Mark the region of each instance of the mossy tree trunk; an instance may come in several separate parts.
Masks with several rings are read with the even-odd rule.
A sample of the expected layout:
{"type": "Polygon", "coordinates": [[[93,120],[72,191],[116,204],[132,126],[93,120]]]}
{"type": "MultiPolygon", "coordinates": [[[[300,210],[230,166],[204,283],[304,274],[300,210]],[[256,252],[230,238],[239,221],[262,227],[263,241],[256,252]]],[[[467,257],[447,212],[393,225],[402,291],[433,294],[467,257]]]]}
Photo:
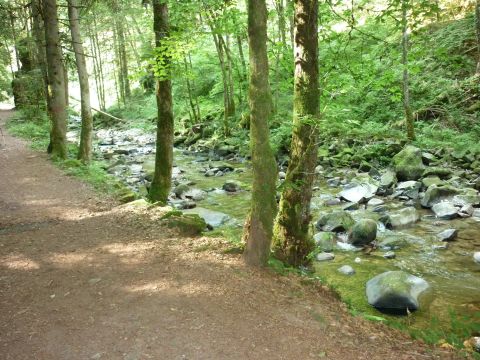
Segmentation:
{"type": "Polygon", "coordinates": [[[477,42],[477,54],[478,58],[477,61],[476,74],[480,76],[480,0],[476,0],[475,14],[476,18],[475,18],[477,42]]]}
{"type": "Polygon", "coordinates": [[[44,21],[46,48],[46,57],[48,70],[49,90],[49,94],[50,98],[48,103],[49,107],[48,110],[52,125],[50,135],[50,151],[52,155],[63,159],[67,157],[66,137],[67,125],[66,97],[65,88],[65,74],[60,45],[56,0],[43,0],[44,10],[43,14],[44,21]]]}
{"type": "Polygon", "coordinates": [[[409,47],[408,32],[408,18],[409,0],[402,0],[402,58],[403,76],[402,85],[403,105],[404,109],[407,132],[407,136],[410,141],[415,140],[414,119],[410,104],[409,81],[408,58],[409,47]]]}
{"type": "Polygon", "coordinates": [[[285,183],[274,228],[274,248],[276,256],[294,266],[298,266],[307,262],[307,256],[312,249],[312,241],[309,235],[309,225],[311,221],[310,204],[315,173],[318,147],[317,143],[318,133],[317,126],[319,115],[318,46],[318,0],[294,0],[294,14],[295,42],[294,51],[295,65],[294,88],[294,126],[291,145],[289,165],[287,171],[285,183]]]}
{"type": "Polygon", "coordinates": [[[277,172],[275,159],[269,141],[269,129],[268,120],[272,112],[272,103],[270,86],[268,80],[269,69],[267,51],[267,10],[265,0],[248,0],[248,21],[250,72],[249,100],[251,113],[250,118],[250,129],[253,175],[251,209],[245,224],[243,238],[246,243],[244,257],[247,264],[255,266],[264,266],[269,258],[272,236],[273,225],[276,209],[276,177],[277,172]]]}
{"type": "MultiPolygon", "coordinates": [[[[157,66],[161,66],[165,70],[166,76],[157,79],[157,85],[156,96],[158,112],[157,123],[156,149],[155,166],[154,176],[149,193],[151,200],[156,201],[160,201],[166,203],[171,187],[171,182],[173,158],[173,138],[174,126],[173,113],[172,86],[170,78],[170,65],[171,61],[167,50],[157,56],[157,66]]],[[[158,49],[163,45],[164,39],[168,38],[169,32],[168,5],[164,0],[153,0],[153,6],[155,41],[158,49]]]]}
{"type": "Polygon", "coordinates": [[[48,108],[49,97],[47,96],[48,92],[48,75],[46,59],[45,42],[45,34],[42,17],[42,5],[40,0],[33,0],[32,3],[33,33],[34,34],[36,49],[36,63],[41,72],[43,81],[44,91],[45,100],[48,108]]]}
{"type": "Polygon", "coordinates": [[[80,88],[81,102],[81,114],[82,122],[78,155],[78,159],[85,163],[90,163],[92,151],[92,142],[93,120],[90,102],[90,91],[86,59],[80,30],[79,13],[77,0],[68,0],[68,13],[73,46],[75,54],[76,64],[80,88]]]}

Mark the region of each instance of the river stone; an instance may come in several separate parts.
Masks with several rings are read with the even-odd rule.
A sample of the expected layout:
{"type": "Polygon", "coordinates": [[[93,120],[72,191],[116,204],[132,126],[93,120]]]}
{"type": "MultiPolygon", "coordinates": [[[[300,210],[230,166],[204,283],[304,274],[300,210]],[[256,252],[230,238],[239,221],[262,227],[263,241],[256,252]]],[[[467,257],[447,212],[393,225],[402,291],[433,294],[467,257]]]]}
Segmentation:
{"type": "Polygon", "coordinates": [[[480,252],[475,252],[473,256],[473,258],[475,262],[480,264],[480,252]]]}
{"type": "Polygon", "coordinates": [[[320,232],[316,234],[315,233],[314,238],[315,244],[323,251],[328,252],[333,251],[335,243],[335,239],[336,235],[334,232],[320,232]]]}
{"type": "Polygon", "coordinates": [[[429,176],[422,179],[422,183],[425,188],[428,188],[432,185],[434,185],[438,186],[444,184],[442,180],[437,176],[429,176]]]}
{"type": "Polygon", "coordinates": [[[471,204],[469,204],[462,206],[462,208],[458,211],[458,215],[463,218],[471,217],[473,215],[474,211],[475,210],[471,204]]]}
{"type": "Polygon", "coordinates": [[[334,212],[326,214],[320,217],[316,224],[317,230],[331,231],[336,232],[347,231],[351,229],[355,222],[352,217],[348,212],[344,211],[334,211],[334,212]]]}
{"type": "Polygon", "coordinates": [[[386,170],[385,173],[382,174],[380,180],[380,187],[383,188],[389,188],[393,186],[396,182],[396,176],[394,172],[390,170],[386,170]]]}
{"type": "Polygon", "coordinates": [[[226,223],[230,218],[227,214],[220,212],[215,211],[200,207],[197,207],[193,209],[189,209],[184,211],[185,214],[196,214],[203,218],[207,224],[212,228],[216,228],[226,223]]]}
{"type": "Polygon", "coordinates": [[[421,150],[411,145],[408,145],[404,147],[405,148],[393,157],[393,161],[395,168],[396,174],[398,179],[403,181],[412,180],[418,180],[422,175],[425,169],[422,160],[421,150]]]}
{"type": "Polygon", "coordinates": [[[401,194],[401,195],[406,196],[411,199],[418,199],[419,191],[421,184],[420,182],[412,180],[408,181],[402,182],[397,185],[396,191],[401,194]]]}
{"type": "Polygon", "coordinates": [[[389,251],[382,255],[386,259],[392,259],[396,258],[396,255],[394,251],[389,251]]]}
{"type": "Polygon", "coordinates": [[[437,160],[437,159],[433,154],[426,152],[422,152],[422,160],[424,163],[424,164],[428,165],[433,162],[437,160]]]}
{"type": "Polygon", "coordinates": [[[409,311],[417,310],[419,307],[418,297],[429,288],[429,284],[423,279],[409,274],[403,271],[389,271],[376,276],[368,281],[366,285],[366,293],[369,304],[381,311],[389,313],[398,313],[405,314],[409,311]]]}
{"type": "Polygon", "coordinates": [[[229,180],[225,182],[222,188],[226,191],[229,192],[236,192],[240,190],[241,188],[241,183],[237,181],[233,180],[229,180]]]}
{"type": "Polygon", "coordinates": [[[183,198],[184,194],[189,190],[189,186],[186,184],[178,184],[173,190],[173,192],[177,198],[183,198]]]}
{"type": "Polygon", "coordinates": [[[454,241],[458,234],[458,230],[456,229],[446,229],[436,235],[439,240],[442,241],[454,241]]]}
{"type": "Polygon", "coordinates": [[[431,185],[427,190],[422,200],[421,201],[421,205],[426,208],[430,208],[434,205],[444,200],[449,199],[458,194],[458,190],[450,186],[443,186],[431,185]]]}
{"type": "Polygon", "coordinates": [[[410,225],[418,221],[420,217],[416,209],[412,207],[408,207],[398,211],[394,212],[389,215],[390,225],[394,228],[402,227],[405,226],[410,225]]]}
{"type": "Polygon", "coordinates": [[[339,268],[336,270],[342,274],[349,276],[353,275],[355,274],[355,270],[349,265],[344,265],[339,268]]]}
{"type": "Polygon", "coordinates": [[[458,216],[458,210],[452,203],[445,201],[433,205],[432,210],[435,214],[437,218],[443,219],[447,220],[455,218],[458,216]]]}
{"type": "Polygon", "coordinates": [[[460,206],[471,205],[475,206],[480,205],[480,198],[475,190],[471,189],[464,189],[465,193],[459,195],[455,195],[452,200],[453,204],[456,206],[460,206]],[[471,192],[467,190],[472,190],[472,192],[471,192]]]}
{"type": "Polygon", "coordinates": [[[207,170],[204,174],[205,177],[211,177],[215,176],[217,170],[218,172],[218,169],[217,169],[211,169],[207,170]]]}
{"type": "Polygon", "coordinates": [[[339,196],[345,200],[350,202],[357,203],[367,200],[373,197],[377,191],[378,187],[372,184],[366,183],[360,184],[355,184],[345,189],[339,193],[339,196]]]}
{"type": "Polygon", "coordinates": [[[354,245],[364,245],[368,244],[374,240],[375,240],[377,233],[377,224],[374,220],[368,219],[362,219],[355,224],[352,228],[351,232],[349,235],[349,242],[354,245]]]}
{"type": "Polygon", "coordinates": [[[191,199],[195,201],[200,201],[205,199],[207,195],[208,194],[204,191],[199,189],[193,188],[192,188],[183,193],[183,197],[191,199]]]}
{"type": "Polygon", "coordinates": [[[334,259],[335,257],[334,253],[322,252],[316,255],[316,260],[319,261],[329,261],[334,259]]]}
{"type": "Polygon", "coordinates": [[[403,248],[407,246],[408,246],[409,242],[407,241],[406,237],[401,235],[402,234],[393,234],[395,233],[383,237],[378,241],[377,245],[380,249],[387,250],[395,250],[403,248]]]}
{"type": "Polygon", "coordinates": [[[452,170],[446,168],[436,167],[429,167],[424,171],[423,176],[424,177],[433,176],[437,176],[441,179],[447,179],[452,176],[452,170]]]}
{"type": "Polygon", "coordinates": [[[374,207],[379,206],[384,204],[384,201],[381,199],[377,198],[373,198],[369,200],[367,204],[368,207],[374,207]]]}

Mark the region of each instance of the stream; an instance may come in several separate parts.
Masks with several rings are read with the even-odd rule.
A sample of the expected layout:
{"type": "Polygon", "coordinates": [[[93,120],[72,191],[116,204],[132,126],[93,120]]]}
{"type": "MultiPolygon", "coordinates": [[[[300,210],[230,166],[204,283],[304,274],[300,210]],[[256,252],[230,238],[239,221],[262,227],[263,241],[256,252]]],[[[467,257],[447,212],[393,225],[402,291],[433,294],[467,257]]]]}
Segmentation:
{"type": "MultiPolygon", "coordinates": [[[[428,328],[434,318],[449,324],[451,312],[470,317],[478,316],[480,309],[480,264],[474,263],[472,254],[480,249],[480,217],[459,218],[451,220],[437,220],[430,209],[424,209],[416,205],[421,220],[409,226],[391,231],[379,225],[377,239],[400,237],[405,240],[402,246],[395,249],[396,258],[388,259],[383,256],[389,249],[380,247],[368,253],[337,242],[334,260],[314,262],[315,274],[331,285],[345,299],[361,312],[385,318],[392,316],[380,313],[368,304],[365,294],[365,283],[374,276],[388,270],[403,270],[427,280],[431,287],[427,300],[422,303],[421,309],[408,317],[409,326],[428,328]],[[449,227],[459,230],[456,241],[449,242],[445,249],[435,235],[449,227]],[[343,264],[352,266],[356,273],[350,277],[337,271],[343,264]]],[[[249,162],[233,154],[221,157],[211,152],[192,152],[180,149],[174,149],[174,183],[187,183],[191,188],[200,189],[203,195],[195,202],[195,206],[228,215],[229,220],[224,225],[240,234],[243,221],[249,208],[250,192],[252,174],[249,162]],[[233,192],[223,191],[222,187],[228,179],[240,182],[242,190],[233,192]],[[218,169],[228,169],[217,175],[218,169]],[[204,176],[211,169],[210,176],[204,176]]],[[[101,130],[97,132],[98,143],[95,150],[99,159],[108,162],[108,172],[120,179],[133,190],[144,196],[146,192],[145,185],[153,173],[154,163],[154,136],[142,133],[139,129],[125,130],[101,130]]],[[[335,169],[331,174],[320,169],[316,180],[312,202],[313,220],[318,220],[320,214],[345,207],[345,202],[337,201],[337,195],[349,181],[357,176],[357,170],[347,169],[335,169]]],[[[359,209],[348,211],[355,220],[367,218],[378,220],[380,215],[361,204],[359,209]]],[[[397,211],[406,207],[405,202],[388,196],[379,198],[383,200],[386,212],[397,211]]],[[[69,138],[74,141],[78,133],[74,131],[69,133],[69,138]]]]}

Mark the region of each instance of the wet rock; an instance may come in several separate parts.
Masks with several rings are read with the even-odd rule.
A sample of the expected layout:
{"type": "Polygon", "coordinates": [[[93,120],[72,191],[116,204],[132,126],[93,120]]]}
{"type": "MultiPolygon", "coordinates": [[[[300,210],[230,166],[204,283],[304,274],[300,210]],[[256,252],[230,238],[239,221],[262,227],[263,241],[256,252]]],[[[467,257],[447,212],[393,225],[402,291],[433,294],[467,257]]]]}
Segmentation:
{"type": "Polygon", "coordinates": [[[329,252],[333,251],[335,243],[336,234],[333,232],[320,232],[316,234],[315,233],[314,238],[315,243],[322,251],[329,252]]]}
{"type": "Polygon", "coordinates": [[[376,207],[384,204],[385,202],[381,199],[377,198],[373,198],[368,201],[367,205],[369,208],[371,207],[375,208],[376,207]]]}
{"type": "Polygon", "coordinates": [[[316,255],[316,260],[319,261],[329,261],[334,259],[335,257],[334,253],[322,252],[316,255]]]}
{"type": "Polygon", "coordinates": [[[421,186],[421,182],[411,180],[409,181],[402,182],[397,185],[396,191],[399,195],[406,196],[407,198],[416,200],[419,196],[419,190],[421,186]]]}
{"type": "Polygon", "coordinates": [[[447,179],[451,177],[452,175],[452,170],[446,168],[436,167],[430,167],[425,170],[422,177],[436,176],[440,178],[441,179],[447,179]]]}
{"type": "Polygon", "coordinates": [[[356,273],[354,269],[349,265],[344,265],[339,268],[336,270],[340,273],[349,276],[354,275],[356,273]]]}
{"type": "Polygon", "coordinates": [[[347,231],[351,229],[355,222],[352,217],[348,212],[344,211],[334,211],[334,212],[321,216],[319,220],[317,221],[316,226],[317,230],[331,231],[336,232],[347,231]]]}
{"type": "Polygon", "coordinates": [[[387,250],[395,250],[403,248],[409,245],[409,243],[406,238],[406,237],[400,234],[397,234],[393,233],[388,235],[382,236],[382,238],[378,240],[377,245],[380,249],[387,250]]]}
{"type": "Polygon", "coordinates": [[[185,193],[184,191],[183,196],[185,198],[191,199],[195,201],[200,201],[205,199],[207,195],[208,194],[204,191],[199,189],[194,188],[190,188],[192,189],[188,189],[185,193]]]}
{"type": "Polygon", "coordinates": [[[474,211],[475,210],[471,204],[469,204],[462,206],[462,208],[458,211],[458,215],[463,218],[471,217],[473,215],[474,211]]]}
{"type": "Polygon", "coordinates": [[[195,207],[197,208],[185,210],[184,213],[189,214],[196,214],[203,218],[209,227],[216,228],[226,223],[230,218],[227,214],[215,211],[200,207],[195,207]]]}
{"type": "Polygon", "coordinates": [[[360,207],[361,206],[357,203],[347,203],[341,208],[346,211],[351,211],[358,210],[360,207]]]}
{"type": "Polygon", "coordinates": [[[395,172],[394,172],[390,170],[386,170],[381,176],[380,181],[380,187],[383,188],[391,188],[396,182],[397,181],[395,172]]]}
{"type": "Polygon", "coordinates": [[[222,188],[224,190],[228,192],[236,192],[240,190],[241,190],[241,183],[237,181],[233,180],[229,180],[225,182],[222,188]]]}
{"type": "Polygon", "coordinates": [[[433,205],[432,210],[437,218],[443,219],[447,220],[455,218],[458,216],[458,210],[452,203],[445,201],[437,203],[433,205]]]}
{"type": "Polygon", "coordinates": [[[454,241],[458,234],[458,230],[456,229],[446,229],[436,235],[437,238],[441,241],[454,241]]]}
{"type": "Polygon", "coordinates": [[[395,259],[396,257],[396,256],[395,252],[391,251],[389,251],[382,255],[386,259],[395,259]]]}
{"type": "Polygon", "coordinates": [[[437,159],[433,154],[426,152],[422,152],[422,160],[425,165],[429,165],[433,162],[437,160],[437,159]]]}
{"type": "Polygon", "coordinates": [[[204,173],[205,178],[206,177],[211,177],[215,176],[215,175],[218,170],[219,169],[210,169],[208,170],[204,173]]]}
{"type": "Polygon", "coordinates": [[[338,187],[340,184],[340,178],[338,177],[334,178],[331,178],[327,180],[327,185],[330,187],[338,187]]]}
{"type": "Polygon", "coordinates": [[[432,247],[433,250],[447,250],[449,246],[449,244],[448,243],[445,243],[441,244],[434,244],[432,247]]]}
{"type": "Polygon", "coordinates": [[[173,191],[173,192],[178,199],[183,198],[183,195],[190,189],[188,185],[186,184],[180,184],[174,188],[173,191]]]}
{"type": "Polygon", "coordinates": [[[429,176],[422,179],[422,183],[425,188],[429,188],[431,185],[435,185],[440,186],[438,185],[443,185],[443,181],[437,176],[429,176]]]}
{"type": "Polygon", "coordinates": [[[424,279],[414,276],[402,271],[389,271],[376,276],[368,281],[366,287],[366,293],[369,304],[381,311],[391,313],[406,314],[407,310],[411,312],[420,308],[418,297],[422,294],[429,288],[429,284],[424,279]]]}
{"type": "Polygon", "coordinates": [[[192,200],[187,200],[181,199],[179,200],[174,200],[170,201],[171,204],[174,208],[179,210],[192,209],[196,207],[196,203],[192,200]]]}
{"type": "Polygon", "coordinates": [[[475,252],[473,256],[473,258],[476,263],[480,264],[480,252],[475,252]]]}
{"type": "Polygon", "coordinates": [[[226,174],[222,171],[220,170],[215,173],[215,177],[221,177],[225,175],[226,174]]]}
{"type": "Polygon", "coordinates": [[[416,209],[412,207],[408,207],[398,211],[392,212],[389,216],[390,224],[393,228],[397,228],[407,226],[413,224],[418,221],[420,217],[416,209]]]}
{"type": "Polygon", "coordinates": [[[480,198],[475,190],[471,191],[472,189],[463,189],[464,193],[463,194],[455,195],[452,200],[452,201],[455,206],[459,206],[461,207],[466,205],[470,205],[475,206],[480,205],[480,198]]]}
{"type": "Polygon", "coordinates": [[[379,188],[373,184],[363,183],[361,184],[353,184],[339,193],[340,197],[347,201],[355,203],[359,203],[369,199],[373,197],[379,188]]]}
{"type": "Polygon", "coordinates": [[[355,224],[352,228],[351,232],[349,235],[349,241],[351,244],[359,246],[368,244],[376,239],[377,231],[377,223],[370,219],[362,219],[355,224]]]}
{"type": "Polygon", "coordinates": [[[406,145],[403,150],[393,157],[393,161],[395,168],[397,178],[402,181],[413,180],[418,180],[422,175],[425,169],[422,159],[421,150],[411,145],[406,145]]]}
{"type": "Polygon", "coordinates": [[[458,194],[458,190],[450,186],[443,186],[431,185],[427,190],[422,200],[421,201],[421,205],[424,207],[429,208],[438,203],[447,199],[451,199],[454,196],[458,194]]]}

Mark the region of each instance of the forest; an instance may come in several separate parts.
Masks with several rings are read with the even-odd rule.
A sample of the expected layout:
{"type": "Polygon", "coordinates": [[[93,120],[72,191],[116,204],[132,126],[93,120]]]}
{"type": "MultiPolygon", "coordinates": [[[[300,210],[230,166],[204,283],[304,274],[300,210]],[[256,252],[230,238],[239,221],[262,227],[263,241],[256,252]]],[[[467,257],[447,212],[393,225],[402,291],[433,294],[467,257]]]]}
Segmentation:
{"type": "MultiPolygon", "coordinates": [[[[0,0],[0,108],[8,109],[0,119],[0,246],[0,267],[11,270],[10,290],[15,278],[20,289],[31,286],[24,276],[29,272],[45,267],[64,245],[95,268],[102,268],[102,277],[89,274],[88,286],[106,287],[104,277],[123,263],[117,258],[108,260],[109,266],[98,265],[100,249],[129,248],[138,264],[136,276],[151,267],[148,279],[172,269],[172,281],[187,273],[190,262],[176,267],[177,255],[185,250],[198,266],[193,282],[211,271],[202,261],[235,263],[234,282],[250,281],[260,287],[279,286],[284,277],[313,289],[321,286],[320,295],[292,295],[292,303],[301,304],[312,296],[317,303],[339,302],[351,321],[364,321],[374,334],[405,334],[421,343],[406,358],[480,358],[480,0],[0,0]],[[172,256],[163,271],[149,256],[158,252],[172,256]],[[51,229],[54,238],[71,240],[50,243],[43,229],[51,229]],[[25,139],[30,147],[23,150],[18,139],[25,139]],[[245,280],[235,278],[245,271],[245,280]],[[150,255],[146,245],[153,241],[150,255]]],[[[5,338],[9,359],[24,358],[14,344],[16,326],[28,326],[4,315],[0,323],[6,329],[14,323],[5,338]]],[[[162,358],[154,351],[167,351],[159,345],[125,357],[90,349],[89,358],[162,358]]],[[[255,352],[225,356],[214,346],[190,358],[268,358],[267,353],[255,352]]],[[[317,357],[355,358],[350,350],[323,338],[327,344],[317,357]]],[[[382,359],[398,358],[395,353],[374,336],[366,341],[382,359]]],[[[33,345],[29,352],[40,358],[58,358],[61,347],[44,353],[33,345]]],[[[21,306],[0,291],[0,303],[18,314],[21,306]]],[[[329,322],[326,309],[312,311],[317,323],[329,322]]],[[[64,358],[84,358],[86,349],[71,343],[77,355],[64,358]]],[[[48,320],[48,305],[38,303],[37,310],[48,320]]],[[[183,358],[169,348],[164,358],[183,358]]],[[[59,270],[53,284],[61,283],[66,275],[59,270]]],[[[282,356],[269,354],[274,358],[299,358],[286,351],[282,356]]],[[[355,322],[353,332],[368,332],[355,322]]],[[[240,296],[224,302],[243,303],[240,296]]],[[[86,264],[71,262],[86,272],[86,264]]],[[[104,344],[115,341],[101,335],[104,344]]],[[[156,290],[144,296],[163,294],[156,290]]]]}

